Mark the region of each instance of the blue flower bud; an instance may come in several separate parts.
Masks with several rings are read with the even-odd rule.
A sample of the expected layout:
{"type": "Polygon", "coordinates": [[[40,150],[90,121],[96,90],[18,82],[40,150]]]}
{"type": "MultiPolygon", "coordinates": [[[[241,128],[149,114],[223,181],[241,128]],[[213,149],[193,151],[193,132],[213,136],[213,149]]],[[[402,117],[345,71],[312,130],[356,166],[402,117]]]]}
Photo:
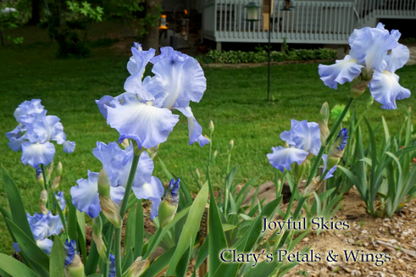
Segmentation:
{"type": "Polygon", "coordinates": [[[343,155],[347,142],[348,136],[348,130],[344,127],[339,133],[335,141],[331,147],[328,154],[328,168],[332,168],[336,165],[337,165],[339,161],[343,155]]]}
{"type": "Polygon", "coordinates": [[[176,213],[179,201],[179,188],[180,180],[178,177],[178,179],[175,183],[174,179],[171,180],[165,196],[159,207],[158,214],[159,212],[159,219],[161,228],[164,228],[173,218],[176,213]]]}

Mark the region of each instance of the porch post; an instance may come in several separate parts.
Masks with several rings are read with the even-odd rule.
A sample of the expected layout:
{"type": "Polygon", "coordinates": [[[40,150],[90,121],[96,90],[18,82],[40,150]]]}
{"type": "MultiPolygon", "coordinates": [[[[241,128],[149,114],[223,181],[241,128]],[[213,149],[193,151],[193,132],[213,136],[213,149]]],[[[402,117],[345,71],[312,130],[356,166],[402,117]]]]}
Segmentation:
{"type": "Polygon", "coordinates": [[[221,51],[222,49],[222,42],[216,42],[216,49],[217,51],[221,51]]]}

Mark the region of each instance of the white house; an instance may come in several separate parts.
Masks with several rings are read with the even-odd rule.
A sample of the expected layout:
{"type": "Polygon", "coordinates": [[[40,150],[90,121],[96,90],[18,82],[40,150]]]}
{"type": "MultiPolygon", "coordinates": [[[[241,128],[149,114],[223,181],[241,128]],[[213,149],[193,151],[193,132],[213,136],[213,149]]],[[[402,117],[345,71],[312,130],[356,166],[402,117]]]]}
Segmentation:
{"type": "MultiPolygon", "coordinates": [[[[284,39],[289,43],[335,44],[339,45],[348,44],[348,39],[354,28],[361,28],[365,26],[375,27],[380,18],[416,19],[416,0],[328,0],[314,1],[310,0],[296,1],[275,0],[270,20],[271,43],[282,43],[284,39]],[[289,1],[292,7],[288,10],[285,9],[289,1]]],[[[202,37],[217,42],[217,49],[221,49],[221,42],[247,42],[264,43],[268,41],[268,32],[264,27],[264,20],[268,20],[268,16],[264,18],[261,13],[261,9],[257,9],[259,21],[247,22],[247,11],[245,6],[252,2],[260,6],[262,0],[203,0],[202,11],[203,16],[202,29],[202,37]]]]}

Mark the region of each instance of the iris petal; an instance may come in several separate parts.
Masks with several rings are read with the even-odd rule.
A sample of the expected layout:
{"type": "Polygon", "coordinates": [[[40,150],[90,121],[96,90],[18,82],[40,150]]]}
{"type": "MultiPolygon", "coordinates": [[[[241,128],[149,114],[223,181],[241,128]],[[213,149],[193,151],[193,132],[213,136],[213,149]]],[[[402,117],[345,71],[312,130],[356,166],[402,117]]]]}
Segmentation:
{"type": "Polygon", "coordinates": [[[358,64],[356,59],[354,59],[347,55],[343,60],[337,60],[335,64],[331,65],[319,65],[318,70],[320,76],[325,85],[333,89],[337,89],[337,84],[343,84],[347,82],[351,82],[355,78],[360,75],[361,71],[362,65],[358,64]]]}
{"type": "Polygon", "coordinates": [[[149,156],[147,152],[143,152],[140,157],[137,171],[136,172],[135,178],[132,189],[138,199],[148,199],[152,201],[152,205],[151,218],[153,219],[154,216],[157,216],[157,210],[164,192],[164,188],[161,182],[158,178],[152,176],[154,165],[152,160],[149,156]]]}
{"type": "Polygon", "coordinates": [[[53,241],[49,239],[45,239],[41,240],[37,240],[36,242],[37,246],[47,254],[50,255],[52,249],[53,243],[53,241]]]}
{"type": "Polygon", "coordinates": [[[127,138],[136,140],[139,147],[151,148],[167,140],[168,136],[178,121],[178,116],[172,114],[170,110],[166,109],[162,109],[140,102],[138,98],[133,96],[125,97],[125,103],[122,104],[115,102],[115,108],[109,107],[107,108],[108,114],[107,122],[120,133],[119,143],[120,142],[127,138]]]}
{"type": "Polygon", "coordinates": [[[290,165],[295,162],[297,162],[299,166],[306,158],[308,154],[309,153],[301,149],[297,149],[292,147],[286,148],[284,148],[281,146],[277,147],[273,147],[272,149],[273,153],[266,154],[272,166],[278,169],[283,172],[284,172],[285,167],[289,172],[290,170],[290,165]]]}
{"type": "Polygon", "coordinates": [[[291,131],[285,131],[281,133],[280,138],[285,141],[290,145],[308,152],[312,154],[317,155],[321,146],[319,125],[314,122],[308,122],[305,120],[299,122],[293,119],[291,121],[291,131]]]}
{"type": "Polygon", "coordinates": [[[381,108],[386,109],[395,109],[397,108],[395,100],[399,100],[410,97],[410,90],[403,88],[398,82],[400,77],[394,73],[386,71],[381,72],[375,71],[373,75],[373,78],[369,85],[370,89],[370,92],[376,101],[382,104],[381,108]]]}
{"type": "Polygon", "coordinates": [[[393,35],[392,37],[386,29],[384,29],[384,24],[378,24],[376,28],[363,28],[359,35],[356,36],[356,37],[350,45],[351,49],[352,56],[363,56],[363,58],[358,61],[361,65],[364,61],[367,72],[374,70],[381,71],[385,69],[386,65],[385,56],[387,55],[387,51],[396,47],[398,43],[393,35]]]}
{"type": "Polygon", "coordinates": [[[71,188],[70,191],[72,197],[72,201],[75,207],[79,210],[88,214],[92,219],[98,216],[101,210],[100,203],[99,205],[98,187],[97,183],[98,179],[98,173],[88,171],[88,179],[80,179],[76,181],[78,185],[71,188]]]}
{"type": "Polygon", "coordinates": [[[209,140],[202,135],[202,128],[198,122],[196,120],[193,115],[192,111],[190,107],[185,107],[187,108],[178,108],[179,111],[187,117],[188,121],[189,141],[189,145],[190,145],[198,141],[201,147],[209,143],[209,140]]]}
{"type": "Polygon", "coordinates": [[[136,47],[132,47],[131,50],[133,55],[130,59],[127,65],[128,72],[132,75],[136,75],[136,73],[141,80],[143,74],[145,70],[145,68],[149,61],[154,57],[155,53],[155,49],[150,48],[148,51],[141,51],[136,47]]]}
{"type": "MultiPolygon", "coordinates": [[[[326,175],[324,179],[328,179],[334,176],[333,174],[335,171],[337,167],[337,165],[336,165],[330,169],[326,175]]],[[[327,167],[327,159],[328,159],[326,154],[324,154],[323,153],[322,158],[324,162],[324,167],[323,172],[325,172],[327,167]]]]}
{"type": "Polygon", "coordinates": [[[31,143],[27,141],[22,143],[22,155],[21,160],[24,165],[30,164],[32,167],[37,168],[39,164],[47,165],[52,162],[55,152],[55,148],[53,144],[49,142],[46,142],[42,144],[38,143],[31,143]]]}
{"type": "Polygon", "coordinates": [[[154,65],[152,71],[155,75],[147,87],[150,92],[151,90],[158,101],[154,105],[169,109],[174,108],[181,108],[188,107],[190,101],[199,102],[201,99],[206,88],[206,80],[202,68],[196,60],[185,55],[179,55],[175,50],[170,57],[161,59],[154,65]]]}
{"type": "Polygon", "coordinates": [[[63,148],[65,153],[73,153],[75,149],[75,144],[76,146],[75,142],[67,141],[66,140],[63,144],[63,148]]]}
{"type": "Polygon", "coordinates": [[[398,69],[404,66],[409,59],[410,55],[409,49],[404,45],[400,44],[396,47],[396,48],[392,49],[390,54],[386,56],[387,67],[384,69],[390,72],[393,73],[398,69]]]}

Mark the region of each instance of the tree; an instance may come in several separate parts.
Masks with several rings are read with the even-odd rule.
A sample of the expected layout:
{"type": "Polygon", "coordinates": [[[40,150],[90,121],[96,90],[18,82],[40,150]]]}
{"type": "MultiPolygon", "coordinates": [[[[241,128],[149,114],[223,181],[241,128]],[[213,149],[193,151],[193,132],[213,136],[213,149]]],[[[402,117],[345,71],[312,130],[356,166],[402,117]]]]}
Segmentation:
{"type": "Polygon", "coordinates": [[[40,23],[40,0],[32,0],[32,7],[31,18],[27,24],[30,25],[36,25],[40,23]]]}
{"type": "Polygon", "coordinates": [[[146,16],[142,22],[143,26],[146,30],[143,35],[143,40],[142,44],[143,49],[155,48],[159,52],[159,33],[158,24],[161,12],[161,0],[145,0],[146,12],[146,16]]]}

